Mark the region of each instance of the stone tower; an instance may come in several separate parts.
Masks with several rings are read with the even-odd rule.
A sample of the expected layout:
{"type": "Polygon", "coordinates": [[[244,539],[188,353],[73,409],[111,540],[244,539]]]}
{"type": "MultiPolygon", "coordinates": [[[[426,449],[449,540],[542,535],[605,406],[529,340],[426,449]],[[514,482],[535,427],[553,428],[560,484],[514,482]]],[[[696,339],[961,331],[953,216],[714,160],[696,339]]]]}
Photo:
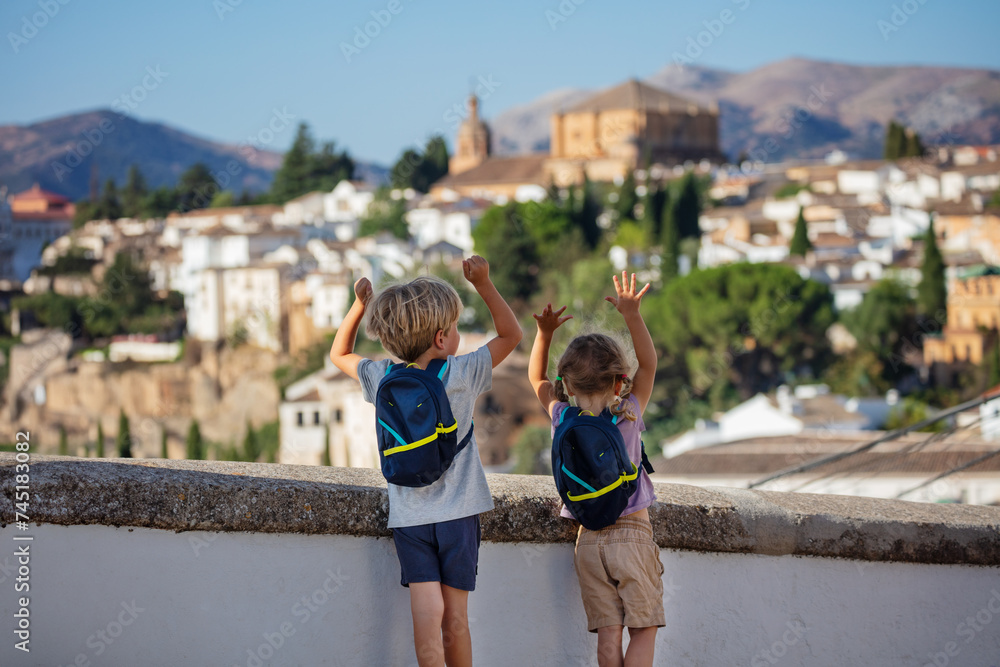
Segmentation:
{"type": "Polygon", "coordinates": [[[449,162],[449,174],[455,175],[476,167],[486,160],[490,153],[490,134],[488,126],[479,119],[477,98],[473,93],[468,100],[469,115],[461,124],[458,130],[455,153],[449,162]]]}

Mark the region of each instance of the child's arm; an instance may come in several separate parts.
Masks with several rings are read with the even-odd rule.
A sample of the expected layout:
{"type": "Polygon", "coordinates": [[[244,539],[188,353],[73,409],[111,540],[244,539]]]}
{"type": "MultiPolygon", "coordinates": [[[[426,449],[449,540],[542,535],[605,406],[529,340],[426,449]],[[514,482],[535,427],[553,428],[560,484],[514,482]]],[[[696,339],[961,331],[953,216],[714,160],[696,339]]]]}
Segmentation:
{"type": "Polygon", "coordinates": [[[485,259],[477,255],[463,261],[463,270],[465,277],[475,288],[490,312],[497,335],[486,344],[491,354],[493,368],[497,366],[514,350],[521,340],[523,333],[512,310],[497,290],[488,275],[489,267],[485,259]]]}
{"type": "Polygon", "coordinates": [[[638,363],[638,369],[634,376],[631,393],[635,396],[639,403],[641,411],[645,411],[652,392],[657,362],[656,354],[651,337],[640,313],[640,301],[651,285],[647,284],[637,294],[635,290],[635,273],[631,274],[631,281],[623,270],[620,284],[617,275],[613,276],[617,297],[604,297],[621,313],[630,333],[638,363]]]}
{"type": "Polygon", "coordinates": [[[530,354],[528,370],[529,380],[540,402],[551,417],[552,406],[559,400],[555,397],[553,385],[549,380],[547,374],[549,358],[549,352],[552,336],[555,330],[567,320],[572,319],[570,315],[560,317],[565,310],[566,306],[554,312],[550,303],[543,310],[541,315],[533,314],[537,324],[537,334],[530,354]]]}
{"type": "Polygon", "coordinates": [[[354,288],[356,298],[337,331],[332,344],[330,354],[331,360],[337,368],[354,379],[358,380],[357,367],[363,357],[354,353],[356,337],[365,313],[366,306],[372,295],[372,287],[370,281],[366,278],[361,278],[355,283],[354,288]]]}

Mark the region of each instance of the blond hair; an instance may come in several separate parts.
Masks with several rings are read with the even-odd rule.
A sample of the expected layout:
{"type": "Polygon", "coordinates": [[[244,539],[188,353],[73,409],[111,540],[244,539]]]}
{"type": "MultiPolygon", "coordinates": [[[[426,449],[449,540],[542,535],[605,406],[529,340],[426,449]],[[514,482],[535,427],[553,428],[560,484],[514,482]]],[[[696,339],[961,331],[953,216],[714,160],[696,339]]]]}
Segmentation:
{"type": "Polygon", "coordinates": [[[366,335],[371,339],[379,341],[386,350],[403,361],[412,362],[431,347],[438,330],[447,331],[457,322],[462,309],[461,301],[456,290],[446,282],[433,276],[421,276],[407,283],[389,286],[373,296],[367,307],[366,335]]]}
{"type": "Polygon", "coordinates": [[[557,376],[554,386],[556,399],[568,403],[567,383],[576,394],[612,396],[617,379],[623,380],[621,390],[610,407],[612,414],[633,421],[637,419],[631,406],[626,400],[630,393],[632,385],[628,358],[622,346],[612,337],[602,333],[592,333],[575,337],[569,344],[557,365],[557,376]]]}

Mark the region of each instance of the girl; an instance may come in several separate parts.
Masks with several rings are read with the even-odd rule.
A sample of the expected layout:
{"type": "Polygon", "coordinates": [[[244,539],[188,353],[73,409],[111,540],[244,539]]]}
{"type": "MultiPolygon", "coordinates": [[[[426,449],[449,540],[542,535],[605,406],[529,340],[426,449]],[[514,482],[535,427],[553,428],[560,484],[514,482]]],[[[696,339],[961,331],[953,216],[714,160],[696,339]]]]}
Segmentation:
{"type": "MultiPolygon", "coordinates": [[[[647,509],[655,500],[652,483],[641,465],[638,488],[615,525],[596,531],[579,528],[574,561],[590,631],[598,634],[598,662],[600,666],[652,665],[657,628],[665,625],[662,597],[662,567],[647,509]],[[628,653],[622,654],[623,627],[629,627],[628,653]]],[[[607,408],[620,417],[617,421],[633,463],[641,463],[641,433],[645,428],[641,417],[650,398],[656,365],[656,356],[652,340],[640,313],[640,302],[650,285],[636,293],[634,276],[623,271],[621,281],[613,275],[616,297],[605,297],[622,315],[633,342],[639,369],[631,375],[626,353],[614,339],[601,333],[574,337],[558,362],[555,384],[546,377],[552,333],[572,317],[547,305],[540,315],[534,314],[538,328],[529,363],[529,377],[535,392],[551,418],[554,430],[564,410],[570,408],[570,399],[575,397],[576,407],[597,414],[607,408]]],[[[561,517],[573,518],[564,506],[561,517]]]]}

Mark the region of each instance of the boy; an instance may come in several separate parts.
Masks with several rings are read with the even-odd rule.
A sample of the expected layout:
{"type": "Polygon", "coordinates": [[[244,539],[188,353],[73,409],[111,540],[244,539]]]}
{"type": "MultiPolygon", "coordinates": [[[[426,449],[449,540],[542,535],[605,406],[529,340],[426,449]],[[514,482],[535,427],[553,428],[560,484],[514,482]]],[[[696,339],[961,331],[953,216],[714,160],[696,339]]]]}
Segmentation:
{"type": "MultiPolygon", "coordinates": [[[[480,537],[479,514],[494,508],[474,436],[439,479],[428,486],[416,488],[388,484],[389,521],[401,568],[401,584],[410,588],[415,648],[420,667],[446,664],[450,667],[473,664],[467,613],[468,595],[475,587],[480,537]]],[[[368,310],[366,333],[399,360],[425,368],[432,359],[448,360],[442,380],[461,434],[470,431],[476,397],[491,388],[492,369],[511,353],[523,335],[514,314],[490,280],[487,260],[475,255],[463,262],[463,272],[490,310],[497,336],[473,353],[455,357],[459,342],[457,323],[462,305],[455,288],[436,278],[421,277],[402,285],[390,286],[373,298],[371,283],[364,277],[355,284],[356,299],[335,336],[330,358],[341,371],[361,382],[365,400],[374,404],[377,387],[391,362],[366,360],[353,352],[357,331],[368,310]]]]}

